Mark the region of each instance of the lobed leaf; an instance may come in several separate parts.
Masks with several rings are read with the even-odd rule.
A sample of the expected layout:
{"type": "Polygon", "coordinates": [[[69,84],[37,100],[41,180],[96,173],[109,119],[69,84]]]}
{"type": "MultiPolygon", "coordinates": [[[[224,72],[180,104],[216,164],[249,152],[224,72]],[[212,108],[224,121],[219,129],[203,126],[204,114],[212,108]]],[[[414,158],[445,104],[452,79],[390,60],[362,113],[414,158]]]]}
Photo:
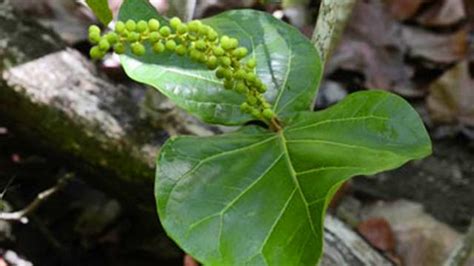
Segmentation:
{"type": "MultiPolygon", "coordinates": [[[[244,61],[254,56],[258,62],[256,70],[257,74],[268,87],[265,97],[271,103],[276,114],[284,116],[298,111],[309,110],[316,93],[322,73],[321,61],[315,48],[298,30],[266,13],[253,10],[236,10],[226,12],[202,21],[216,29],[219,34],[226,35],[236,38],[249,50],[249,54],[244,61]]],[[[182,108],[197,116],[206,122],[230,125],[242,124],[249,121],[252,117],[240,111],[240,104],[245,101],[244,96],[232,91],[224,90],[222,81],[216,78],[213,71],[200,64],[191,62],[190,59],[170,53],[154,54],[150,51],[143,57],[137,58],[129,54],[122,56],[122,64],[128,76],[135,80],[155,87],[182,108]]],[[[122,6],[119,16],[120,20],[159,18],[162,22],[166,23],[146,0],[126,0],[122,6]]]]}
{"type": "Polygon", "coordinates": [[[163,147],[159,157],[155,193],[160,220],[168,234],[188,253],[206,265],[316,265],[322,253],[323,220],[328,203],[340,184],[355,175],[369,175],[398,167],[409,160],[422,158],[431,152],[430,140],[417,113],[400,97],[381,91],[354,93],[335,106],[320,112],[304,112],[288,117],[284,130],[277,133],[251,127],[247,127],[238,132],[212,137],[179,137],[169,140],[163,147]]]}

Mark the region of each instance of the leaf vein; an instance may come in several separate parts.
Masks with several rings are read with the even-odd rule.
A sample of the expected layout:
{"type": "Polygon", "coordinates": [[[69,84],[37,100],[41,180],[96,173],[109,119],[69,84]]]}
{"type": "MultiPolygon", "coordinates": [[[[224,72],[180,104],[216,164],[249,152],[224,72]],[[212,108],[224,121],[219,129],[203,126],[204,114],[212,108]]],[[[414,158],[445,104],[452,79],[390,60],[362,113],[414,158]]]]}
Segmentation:
{"type": "Polygon", "coordinates": [[[373,119],[378,120],[386,121],[390,118],[385,117],[372,115],[367,115],[369,116],[351,117],[340,118],[336,119],[332,119],[321,121],[311,124],[299,127],[291,128],[288,129],[287,132],[291,132],[305,129],[315,127],[326,124],[344,122],[373,119]]]}
{"type": "Polygon", "coordinates": [[[209,156],[202,160],[193,167],[187,172],[181,176],[181,177],[172,187],[169,193],[167,194],[169,195],[166,201],[165,209],[166,211],[164,212],[167,212],[170,198],[176,188],[185,178],[189,176],[197,170],[201,166],[205,163],[209,161],[226,155],[245,150],[253,148],[268,142],[276,138],[276,134],[274,137],[263,139],[265,140],[259,141],[257,142],[247,146],[232,150],[209,156]]]}
{"type": "Polygon", "coordinates": [[[291,176],[302,199],[305,206],[308,220],[309,223],[313,234],[317,239],[318,237],[313,222],[311,218],[310,212],[307,200],[306,199],[301,188],[301,186],[297,177],[296,172],[291,161],[287,145],[288,142],[285,137],[283,133],[282,132],[279,134],[280,138],[280,142],[286,156],[285,156],[290,173],[291,176]]]}

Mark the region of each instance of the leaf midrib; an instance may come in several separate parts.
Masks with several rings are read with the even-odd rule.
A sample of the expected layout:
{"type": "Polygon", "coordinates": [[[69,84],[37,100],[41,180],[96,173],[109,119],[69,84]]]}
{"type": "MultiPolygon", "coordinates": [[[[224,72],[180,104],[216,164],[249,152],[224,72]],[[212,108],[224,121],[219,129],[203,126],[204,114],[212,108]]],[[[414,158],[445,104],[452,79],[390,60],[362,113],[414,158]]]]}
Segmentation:
{"type": "Polygon", "coordinates": [[[307,216],[312,232],[316,238],[318,237],[314,227],[313,221],[312,221],[308,202],[301,188],[301,186],[297,177],[297,173],[293,166],[288,149],[287,144],[288,142],[284,134],[283,130],[278,133],[280,145],[283,150],[289,171],[293,181],[302,199],[306,209],[307,216]]]}

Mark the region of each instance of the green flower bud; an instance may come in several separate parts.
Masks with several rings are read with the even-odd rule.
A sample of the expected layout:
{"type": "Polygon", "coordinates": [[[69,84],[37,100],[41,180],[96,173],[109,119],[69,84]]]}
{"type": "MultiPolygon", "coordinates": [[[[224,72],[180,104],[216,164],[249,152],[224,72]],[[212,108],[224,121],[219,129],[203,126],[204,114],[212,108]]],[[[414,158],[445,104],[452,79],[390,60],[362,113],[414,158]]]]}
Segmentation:
{"type": "Polygon", "coordinates": [[[227,36],[227,35],[223,35],[225,36],[222,36],[220,41],[221,47],[225,50],[229,50],[231,49],[233,44],[231,40],[232,39],[227,36]]]}
{"type": "Polygon", "coordinates": [[[168,40],[165,45],[165,46],[167,50],[173,51],[175,50],[177,45],[175,41],[173,40],[168,40]]]}
{"type": "Polygon", "coordinates": [[[109,43],[113,45],[113,44],[117,43],[118,39],[118,35],[114,32],[110,32],[106,34],[106,38],[109,43]]]}
{"type": "Polygon", "coordinates": [[[199,34],[202,36],[206,36],[210,28],[209,26],[205,25],[200,25],[198,29],[199,34]]]}
{"type": "Polygon", "coordinates": [[[257,79],[257,77],[255,73],[251,72],[247,72],[245,78],[246,81],[250,83],[255,83],[257,79]]]}
{"type": "Polygon", "coordinates": [[[91,33],[96,33],[100,35],[101,33],[101,31],[99,27],[95,25],[91,25],[88,30],[89,35],[91,33]]]}
{"type": "Polygon", "coordinates": [[[181,35],[187,33],[188,29],[188,27],[184,24],[180,24],[177,28],[177,33],[181,35]]]}
{"type": "Polygon", "coordinates": [[[176,49],[176,53],[181,56],[185,55],[187,51],[187,49],[185,45],[180,44],[176,49]]]}
{"type": "Polygon", "coordinates": [[[228,90],[230,90],[234,87],[234,83],[233,82],[229,80],[225,80],[224,83],[224,88],[228,90]]]}
{"type": "Polygon", "coordinates": [[[93,32],[89,32],[88,37],[90,42],[94,44],[97,44],[101,39],[101,37],[100,32],[92,31],[93,32]]]}
{"type": "Polygon", "coordinates": [[[90,51],[90,57],[95,60],[102,59],[105,54],[104,53],[98,46],[93,46],[90,51]]]}
{"type": "Polygon", "coordinates": [[[245,57],[248,53],[248,52],[247,48],[243,47],[242,47],[235,49],[232,53],[232,55],[236,57],[237,59],[241,59],[245,57]]]}
{"type": "Polygon", "coordinates": [[[154,43],[160,40],[160,34],[158,32],[154,31],[153,33],[152,31],[149,35],[149,38],[150,42],[154,43]]]}
{"type": "Polygon", "coordinates": [[[252,69],[256,67],[256,59],[254,58],[252,58],[248,60],[247,63],[247,68],[248,66],[251,70],[252,69]]]}
{"type": "Polygon", "coordinates": [[[156,19],[150,19],[148,22],[148,26],[150,31],[158,31],[160,27],[160,22],[156,19]]]}
{"type": "Polygon", "coordinates": [[[259,79],[259,83],[257,85],[257,91],[261,93],[265,93],[267,89],[267,88],[259,79]]]}
{"type": "Polygon", "coordinates": [[[131,49],[132,53],[138,56],[143,56],[146,52],[144,45],[138,42],[136,42],[131,45],[131,49]]]}
{"type": "Polygon", "coordinates": [[[105,51],[103,52],[107,52],[110,48],[110,44],[105,37],[101,39],[98,46],[99,46],[100,50],[105,51]]]}
{"type": "Polygon", "coordinates": [[[120,34],[124,32],[126,28],[125,23],[124,23],[121,21],[117,21],[117,23],[115,25],[115,32],[119,33],[120,34]]]}
{"type": "Polygon", "coordinates": [[[246,72],[242,69],[240,69],[236,71],[234,75],[234,79],[235,78],[239,80],[244,79],[246,74],[246,72]]]}
{"type": "Polygon", "coordinates": [[[218,36],[217,32],[216,32],[212,29],[208,31],[207,34],[207,38],[209,41],[214,42],[218,37],[218,36]]]}
{"type": "Polygon", "coordinates": [[[248,92],[248,88],[245,84],[244,82],[238,82],[236,86],[236,91],[241,94],[246,94],[248,92]]]}
{"type": "Polygon", "coordinates": [[[201,51],[202,51],[206,49],[206,44],[204,40],[199,40],[196,42],[195,43],[196,50],[197,49],[201,51]]]}
{"type": "Polygon", "coordinates": [[[180,25],[182,24],[181,20],[177,17],[174,17],[170,20],[170,24],[171,28],[175,29],[176,30],[179,26],[180,25]]]}
{"type": "Polygon", "coordinates": [[[120,34],[121,37],[127,39],[128,39],[128,38],[130,34],[130,32],[129,32],[126,30],[120,34]]]}
{"type": "Polygon", "coordinates": [[[192,60],[199,61],[201,57],[201,52],[199,52],[199,51],[195,49],[191,49],[190,52],[190,56],[192,60]]]}
{"type": "Polygon", "coordinates": [[[250,114],[251,112],[251,115],[257,118],[260,118],[261,116],[261,114],[259,110],[255,108],[252,108],[250,114]]]}
{"type": "Polygon", "coordinates": [[[269,108],[265,108],[267,109],[264,109],[262,113],[263,117],[269,120],[273,118],[274,116],[274,112],[269,108]]]}
{"type": "Polygon", "coordinates": [[[152,48],[155,53],[160,53],[164,51],[165,50],[165,46],[164,44],[160,42],[156,42],[153,46],[152,48]]]}
{"type": "Polygon", "coordinates": [[[115,53],[120,54],[126,53],[125,52],[125,45],[122,43],[116,43],[113,47],[113,48],[115,52],[115,53]]]}
{"type": "Polygon", "coordinates": [[[245,102],[240,105],[240,110],[245,113],[250,113],[252,108],[251,106],[250,106],[245,102]]]}
{"type": "Polygon", "coordinates": [[[130,19],[131,20],[127,20],[125,24],[127,30],[130,31],[135,31],[136,27],[136,23],[135,21],[130,19]]]}
{"type": "Polygon", "coordinates": [[[231,80],[233,75],[232,71],[228,68],[225,68],[224,74],[224,78],[228,80],[231,80]]]}
{"type": "Polygon", "coordinates": [[[257,103],[257,99],[256,97],[252,95],[248,95],[247,98],[247,103],[252,106],[255,106],[257,103]]]}
{"type": "Polygon", "coordinates": [[[142,33],[148,30],[148,23],[146,21],[142,20],[141,20],[137,22],[136,30],[141,33],[142,33]]]}
{"type": "Polygon", "coordinates": [[[167,26],[163,26],[160,30],[160,32],[159,30],[160,34],[164,37],[168,37],[171,33],[171,29],[167,26]]]}
{"type": "Polygon", "coordinates": [[[207,59],[205,54],[201,52],[200,51],[199,59],[198,57],[198,62],[202,63],[206,63],[206,61],[207,59]]]}
{"type": "Polygon", "coordinates": [[[222,56],[226,53],[225,52],[221,47],[214,47],[213,50],[214,55],[217,56],[222,56]]]}
{"type": "Polygon", "coordinates": [[[220,79],[223,79],[224,78],[224,74],[226,69],[225,69],[221,67],[219,67],[216,71],[216,77],[220,79]]]}
{"type": "Polygon", "coordinates": [[[213,70],[217,68],[218,64],[218,62],[217,57],[213,56],[212,54],[207,60],[207,65],[208,69],[213,70]]]}
{"type": "Polygon", "coordinates": [[[237,39],[235,38],[231,38],[229,39],[230,45],[230,49],[234,49],[238,47],[239,43],[237,39]]]}
{"type": "Polygon", "coordinates": [[[219,57],[219,64],[222,66],[227,67],[231,65],[231,60],[230,58],[226,56],[221,56],[223,57],[219,57]]]}
{"type": "Polygon", "coordinates": [[[140,38],[140,34],[136,32],[129,32],[128,37],[127,35],[127,40],[130,42],[137,42],[140,38]]]}
{"type": "Polygon", "coordinates": [[[203,24],[198,20],[194,20],[188,23],[188,27],[189,31],[194,32],[198,32],[200,27],[203,24]]]}

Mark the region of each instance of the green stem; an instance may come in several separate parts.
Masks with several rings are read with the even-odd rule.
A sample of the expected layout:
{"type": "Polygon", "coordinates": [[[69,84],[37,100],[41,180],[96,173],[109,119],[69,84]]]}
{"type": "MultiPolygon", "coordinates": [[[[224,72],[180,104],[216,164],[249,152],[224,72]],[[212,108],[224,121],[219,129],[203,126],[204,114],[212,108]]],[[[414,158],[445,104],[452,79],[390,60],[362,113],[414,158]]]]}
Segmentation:
{"type": "Polygon", "coordinates": [[[278,118],[276,116],[274,117],[269,121],[270,123],[269,125],[271,130],[275,132],[280,132],[283,128],[278,118]]]}

